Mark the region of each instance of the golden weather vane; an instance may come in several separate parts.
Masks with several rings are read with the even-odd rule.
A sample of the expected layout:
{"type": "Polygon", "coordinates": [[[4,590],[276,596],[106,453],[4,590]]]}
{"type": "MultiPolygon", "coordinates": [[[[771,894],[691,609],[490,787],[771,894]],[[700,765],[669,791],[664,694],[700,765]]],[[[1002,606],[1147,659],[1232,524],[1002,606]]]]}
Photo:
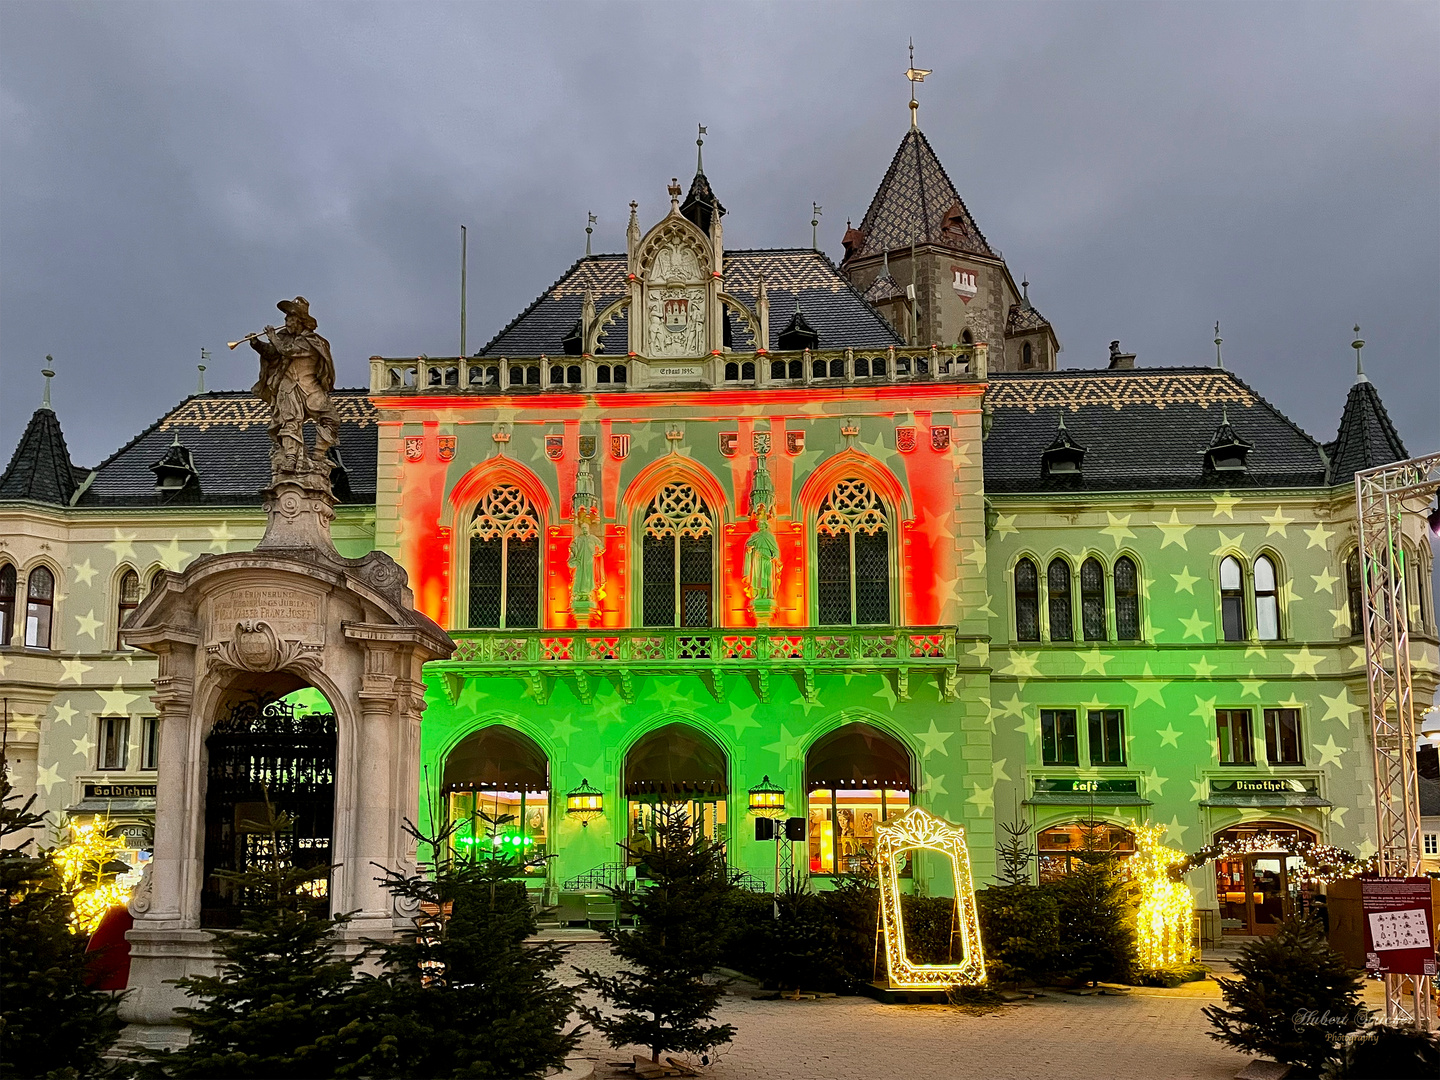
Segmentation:
{"type": "Polygon", "coordinates": [[[918,128],[918,102],[916,94],[916,84],[923,82],[926,77],[932,73],[932,69],[917,69],[914,64],[914,54],[913,37],[909,43],[910,65],[905,75],[911,84],[911,97],[909,103],[911,114],[912,128],[918,128]]]}

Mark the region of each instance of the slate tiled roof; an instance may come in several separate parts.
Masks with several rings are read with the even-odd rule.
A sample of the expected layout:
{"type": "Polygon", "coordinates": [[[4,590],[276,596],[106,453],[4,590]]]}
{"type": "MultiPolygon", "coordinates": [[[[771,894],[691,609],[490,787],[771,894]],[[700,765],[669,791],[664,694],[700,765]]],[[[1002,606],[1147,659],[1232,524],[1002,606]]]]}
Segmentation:
{"type": "Polygon", "coordinates": [[[863,293],[864,299],[872,305],[906,296],[904,289],[898,283],[890,273],[886,272],[878,276],[863,293]]]}
{"type": "MultiPolygon", "coordinates": [[[[200,484],[199,505],[260,505],[262,489],[270,482],[268,407],[248,391],[216,391],[187,398],[97,467],[95,479],[79,498],[78,506],[157,506],[165,504],[155,489],[155,475],[151,467],[166,454],[176,437],[190,451],[200,484]]],[[[351,493],[344,502],[366,503],[375,501],[377,441],[373,408],[364,390],[341,390],[331,395],[340,417],[340,452],[348,474],[351,493]]]]}
{"type": "Polygon", "coordinates": [[[1355,472],[1406,459],[1409,455],[1393,425],[1373,384],[1366,379],[1355,382],[1348,395],[1335,441],[1327,447],[1331,460],[1331,484],[1352,483],[1355,472]]]}
{"type": "Polygon", "coordinates": [[[1214,368],[1151,368],[1130,370],[1065,371],[1039,375],[995,373],[991,376],[986,400],[994,411],[993,425],[984,446],[985,487],[989,493],[1011,493],[1088,490],[1101,491],[1324,486],[1327,476],[1318,443],[1230,372],[1214,368]],[[1216,475],[1205,471],[1205,454],[1222,419],[1222,404],[1235,434],[1254,444],[1244,473],[1216,475]],[[1042,454],[1054,438],[1062,412],[1068,433],[1087,450],[1080,481],[1042,475],[1042,454]]]}
{"type": "Polygon", "coordinates": [[[931,243],[991,258],[999,258],[980,231],[923,133],[914,127],[906,133],[860,225],[861,244],[847,255],[847,261],[908,247],[913,243],[931,243]]]}
{"type": "Polygon", "coordinates": [[[49,407],[42,407],[33,414],[0,481],[0,500],[29,500],[67,506],[78,484],[58,418],[49,407]]]}
{"type": "Polygon", "coordinates": [[[1007,317],[1005,332],[1006,336],[1034,330],[1051,328],[1050,322],[1031,305],[1019,303],[1011,304],[1007,317]]]}
{"type": "MultiPolygon", "coordinates": [[[[879,347],[904,343],[823,253],[808,249],[766,249],[725,252],[725,291],[753,309],[756,301],[760,273],[764,274],[771,312],[769,349],[775,348],[779,333],[797,298],[807,320],[820,335],[820,348],[879,347]]],[[[597,315],[627,293],[625,255],[603,254],[580,259],[480,351],[485,356],[555,356],[563,353],[562,341],[580,316],[583,294],[588,289],[595,291],[597,315]]],[[[628,316],[623,312],[601,334],[602,355],[625,357],[628,347],[628,316]]],[[[733,319],[733,349],[746,352],[755,346],[747,329],[733,319]]]]}

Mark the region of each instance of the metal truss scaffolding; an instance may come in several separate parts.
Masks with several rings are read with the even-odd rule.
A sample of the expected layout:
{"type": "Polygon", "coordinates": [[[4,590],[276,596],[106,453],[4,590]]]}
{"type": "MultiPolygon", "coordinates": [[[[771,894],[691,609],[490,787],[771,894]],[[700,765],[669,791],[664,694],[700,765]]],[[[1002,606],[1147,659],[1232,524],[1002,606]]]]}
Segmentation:
{"type": "MultiPolygon", "coordinates": [[[[1379,873],[1383,876],[1419,876],[1423,875],[1416,751],[1416,717],[1411,678],[1406,557],[1402,539],[1402,520],[1407,513],[1423,513],[1440,487],[1440,454],[1432,454],[1355,474],[1363,588],[1364,628],[1370,723],[1373,736],[1379,873]]],[[[1388,1022],[1412,1023],[1426,1031],[1432,1026],[1431,977],[1391,975],[1386,976],[1386,1013],[1388,1022]]]]}

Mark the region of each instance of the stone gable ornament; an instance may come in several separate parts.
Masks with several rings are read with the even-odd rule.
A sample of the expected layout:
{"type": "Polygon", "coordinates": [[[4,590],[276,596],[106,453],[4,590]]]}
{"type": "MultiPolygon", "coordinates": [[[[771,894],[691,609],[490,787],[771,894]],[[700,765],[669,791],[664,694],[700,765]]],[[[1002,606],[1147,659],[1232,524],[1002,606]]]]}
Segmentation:
{"type": "Polygon", "coordinates": [[[409,436],[404,438],[404,451],[406,460],[412,462],[420,462],[424,456],[424,436],[409,436]]]}
{"type": "Polygon", "coordinates": [[[903,453],[912,453],[916,447],[916,428],[912,426],[902,426],[895,429],[896,449],[903,453]]]}
{"type": "Polygon", "coordinates": [[[563,460],[564,455],[564,435],[546,435],[544,446],[547,458],[553,461],[563,460]]]}
{"type": "Polygon", "coordinates": [[[217,662],[234,669],[252,672],[273,672],[289,667],[301,667],[318,662],[322,646],[293,639],[281,640],[272,626],[266,620],[243,620],[235,625],[232,637],[206,648],[217,662]]]}

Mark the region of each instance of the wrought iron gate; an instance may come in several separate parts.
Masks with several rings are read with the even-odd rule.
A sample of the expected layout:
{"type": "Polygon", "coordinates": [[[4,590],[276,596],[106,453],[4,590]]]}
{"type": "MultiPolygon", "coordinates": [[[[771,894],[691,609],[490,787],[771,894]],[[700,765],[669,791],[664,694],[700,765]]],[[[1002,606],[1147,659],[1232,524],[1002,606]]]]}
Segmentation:
{"type": "Polygon", "coordinates": [[[216,872],[244,870],[270,858],[269,839],[246,823],[264,819],[264,805],[267,797],[275,813],[289,816],[291,827],[278,838],[279,857],[289,865],[315,868],[313,893],[319,905],[327,911],[334,822],[336,752],[336,722],[333,714],[299,714],[293,705],[261,696],[233,704],[228,715],[217,721],[207,741],[209,761],[206,794],[205,874],[201,900],[201,924],[208,927],[239,926],[243,897],[235,884],[216,872]]]}

